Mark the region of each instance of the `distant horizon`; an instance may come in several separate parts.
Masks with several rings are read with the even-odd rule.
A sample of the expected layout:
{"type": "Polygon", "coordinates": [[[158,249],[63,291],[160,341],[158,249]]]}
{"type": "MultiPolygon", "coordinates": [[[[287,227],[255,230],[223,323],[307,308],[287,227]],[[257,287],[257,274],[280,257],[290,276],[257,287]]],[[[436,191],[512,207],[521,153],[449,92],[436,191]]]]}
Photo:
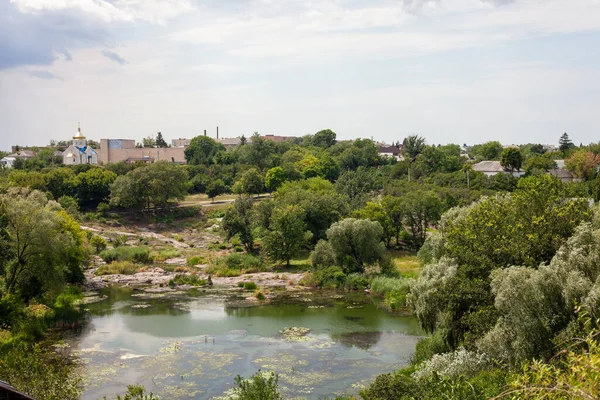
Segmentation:
{"type": "Polygon", "coordinates": [[[189,0],[118,0],[73,1],[69,0],[13,0],[0,2],[0,148],[70,138],[81,120],[83,131],[91,138],[142,138],[160,131],[168,138],[192,137],[219,126],[223,136],[234,137],[248,130],[296,137],[328,128],[338,133],[340,141],[364,136],[389,143],[417,133],[432,143],[471,143],[497,140],[503,143],[556,143],[561,134],[567,131],[575,144],[598,141],[597,107],[600,102],[600,52],[600,3],[596,0],[349,0],[303,2],[298,0],[239,0],[228,2],[189,0]]]}

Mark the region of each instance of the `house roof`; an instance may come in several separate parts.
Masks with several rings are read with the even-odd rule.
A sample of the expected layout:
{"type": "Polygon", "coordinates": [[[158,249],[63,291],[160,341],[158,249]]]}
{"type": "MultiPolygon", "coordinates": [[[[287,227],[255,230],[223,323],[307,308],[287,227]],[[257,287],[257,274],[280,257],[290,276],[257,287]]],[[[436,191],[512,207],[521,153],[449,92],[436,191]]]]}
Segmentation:
{"type": "Polygon", "coordinates": [[[472,167],[473,170],[479,172],[505,172],[506,170],[502,166],[499,161],[481,161],[481,162],[474,164],[472,167]]]}
{"type": "Polygon", "coordinates": [[[553,169],[548,171],[549,174],[558,178],[564,178],[571,179],[574,177],[569,171],[564,168],[556,168],[558,169],[553,169]]]}
{"type": "Polygon", "coordinates": [[[22,150],[9,155],[9,157],[20,158],[30,158],[35,156],[37,154],[36,153],[30,150],[22,150]]]}
{"type": "Polygon", "coordinates": [[[386,153],[399,154],[401,149],[395,146],[383,146],[378,149],[379,154],[380,153],[386,153]]]}

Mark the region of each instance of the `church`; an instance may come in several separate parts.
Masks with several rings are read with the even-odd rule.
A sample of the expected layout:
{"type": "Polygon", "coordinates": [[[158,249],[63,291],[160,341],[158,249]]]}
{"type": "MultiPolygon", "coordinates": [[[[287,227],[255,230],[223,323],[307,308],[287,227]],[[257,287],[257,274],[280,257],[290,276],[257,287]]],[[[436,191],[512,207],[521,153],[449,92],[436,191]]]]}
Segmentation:
{"type": "Polygon", "coordinates": [[[94,149],[87,145],[86,137],[82,135],[80,126],[78,126],[78,130],[73,139],[72,145],[69,146],[63,153],[63,164],[68,165],[93,164],[98,164],[98,154],[94,149]]]}

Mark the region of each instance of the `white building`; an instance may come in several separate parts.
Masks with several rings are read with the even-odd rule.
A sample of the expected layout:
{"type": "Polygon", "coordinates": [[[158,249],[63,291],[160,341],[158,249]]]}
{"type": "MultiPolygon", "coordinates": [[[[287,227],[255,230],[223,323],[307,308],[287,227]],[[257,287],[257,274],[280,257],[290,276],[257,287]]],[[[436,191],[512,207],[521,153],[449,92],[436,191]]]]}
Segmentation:
{"type": "Polygon", "coordinates": [[[63,164],[68,165],[93,164],[98,164],[98,157],[97,153],[94,149],[87,145],[87,141],[81,132],[80,125],[75,136],[73,136],[73,143],[63,153],[63,164]]]}
{"type": "Polygon", "coordinates": [[[5,168],[12,168],[14,163],[16,159],[15,157],[8,156],[1,159],[0,160],[0,167],[5,168]]]}

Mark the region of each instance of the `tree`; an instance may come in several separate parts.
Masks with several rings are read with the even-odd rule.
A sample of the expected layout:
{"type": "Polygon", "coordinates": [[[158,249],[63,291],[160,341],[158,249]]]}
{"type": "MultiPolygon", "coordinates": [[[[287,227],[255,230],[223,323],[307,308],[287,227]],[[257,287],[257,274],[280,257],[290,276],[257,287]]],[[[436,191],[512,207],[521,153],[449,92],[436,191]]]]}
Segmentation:
{"type": "Polygon", "coordinates": [[[515,170],[519,171],[521,167],[522,163],[522,155],[520,149],[513,147],[508,147],[502,151],[500,163],[506,169],[510,169],[511,173],[515,170]]]}
{"type": "Polygon", "coordinates": [[[184,151],[185,158],[188,164],[193,165],[198,165],[202,164],[206,165],[213,164],[216,155],[221,151],[226,151],[224,145],[207,136],[197,136],[190,141],[190,144],[184,151]]]}
{"type": "Polygon", "coordinates": [[[161,148],[165,148],[169,146],[168,145],[166,141],[165,141],[161,132],[158,132],[157,134],[155,143],[157,147],[161,148]]]}
{"type": "Polygon", "coordinates": [[[265,177],[265,186],[269,192],[274,192],[285,182],[286,178],[283,168],[278,166],[268,170],[265,177]]]}
{"type": "Polygon", "coordinates": [[[239,375],[234,378],[235,386],[236,386],[233,390],[237,400],[282,400],[278,387],[278,376],[272,372],[268,373],[265,373],[259,370],[257,373],[246,380],[239,375]]]}
{"type": "Polygon", "coordinates": [[[270,225],[268,231],[264,233],[262,242],[264,250],[269,257],[276,261],[285,261],[289,267],[291,258],[296,255],[304,244],[308,242],[312,236],[304,221],[304,210],[300,207],[296,205],[289,205],[279,208],[275,208],[271,217],[270,225]]]}
{"type": "Polygon", "coordinates": [[[233,189],[234,193],[239,194],[259,194],[263,191],[264,185],[263,177],[260,173],[256,168],[250,168],[243,173],[238,181],[234,184],[233,189]]]}
{"type": "Polygon", "coordinates": [[[414,160],[418,155],[422,153],[425,148],[426,144],[424,138],[418,135],[412,135],[405,138],[403,142],[404,149],[403,150],[407,158],[414,160]]]}
{"type": "Polygon", "coordinates": [[[149,148],[156,147],[156,141],[152,136],[148,136],[148,137],[142,139],[142,143],[143,147],[145,147],[149,148]]]}
{"type": "Polygon", "coordinates": [[[473,151],[474,155],[481,157],[485,160],[498,160],[500,157],[503,150],[503,147],[501,143],[497,141],[490,141],[483,144],[479,145],[473,147],[473,151]]]}
{"type": "Polygon", "coordinates": [[[404,217],[404,221],[411,233],[414,241],[414,247],[417,249],[422,246],[426,238],[427,228],[433,225],[439,221],[442,209],[442,205],[437,195],[431,191],[410,191],[401,196],[399,207],[402,211],[404,217]]]}
{"type": "Polygon", "coordinates": [[[247,252],[252,252],[254,248],[253,226],[252,215],[253,202],[251,198],[238,198],[227,211],[223,219],[223,228],[226,233],[228,240],[237,235],[238,235],[247,252]]]}
{"type": "Polygon", "coordinates": [[[591,180],[593,178],[597,168],[600,163],[600,155],[596,155],[592,152],[581,149],[572,154],[565,162],[565,167],[578,178],[587,180],[591,180]]]}
{"type": "Polygon", "coordinates": [[[85,236],[75,221],[53,201],[49,201],[43,193],[22,188],[10,188],[8,193],[0,196],[0,218],[4,233],[0,237],[0,248],[4,248],[1,267],[7,292],[12,294],[18,292],[27,299],[37,296],[44,290],[57,287],[66,282],[79,282],[83,280],[82,263],[87,256],[83,246],[85,236]]]}
{"type": "Polygon", "coordinates": [[[212,181],[207,185],[206,192],[207,196],[214,202],[214,198],[222,194],[227,193],[228,188],[227,187],[224,182],[220,179],[215,179],[217,180],[212,181]]]}
{"type": "Polygon", "coordinates": [[[383,235],[383,229],[377,221],[362,220],[353,218],[347,218],[343,220],[335,223],[327,230],[327,238],[335,255],[336,263],[343,268],[345,273],[363,272],[365,265],[372,264],[384,260],[386,252],[381,240],[383,235]]]}
{"type": "Polygon", "coordinates": [[[312,140],[312,144],[319,147],[328,148],[332,146],[336,143],[336,133],[329,129],[325,129],[320,131],[313,135],[312,140]]]}
{"type": "Polygon", "coordinates": [[[118,207],[127,208],[148,209],[152,207],[155,209],[166,207],[171,199],[183,199],[188,192],[188,176],[186,170],[180,166],[167,162],[161,161],[138,168],[132,171],[123,176],[118,177],[111,186],[110,205],[118,207]]]}
{"type": "Polygon", "coordinates": [[[571,149],[571,148],[575,147],[573,143],[570,139],[568,134],[566,132],[561,135],[561,136],[559,140],[559,150],[564,153],[571,149]]]}
{"type": "Polygon", "coordinates": [[[75,196],[77,187],[79,183],[73,170],[69,168],[54,168],[44,175],[45,185],[52,194],[55,200],[63,196],[75,196]]]}
{"type": "Polygon", "coordinates": [[[524,169],[528,175],[540,173],[544,173],[550,170],[558,168],[556,162],[550,158],[546,156],[538,155],[534,155],[529,157],[525,163],[524,169]]]}
{"type": "Polygon", "coordinates": [[[95,207],[100,203],[108,200],[110,193],[110,188],[117,178],[116,174],[110,171],[100,167],[94,167],[77,175],[76,179],[77,189],[77,197],[81,206],[88,206],[95,207]]]}

